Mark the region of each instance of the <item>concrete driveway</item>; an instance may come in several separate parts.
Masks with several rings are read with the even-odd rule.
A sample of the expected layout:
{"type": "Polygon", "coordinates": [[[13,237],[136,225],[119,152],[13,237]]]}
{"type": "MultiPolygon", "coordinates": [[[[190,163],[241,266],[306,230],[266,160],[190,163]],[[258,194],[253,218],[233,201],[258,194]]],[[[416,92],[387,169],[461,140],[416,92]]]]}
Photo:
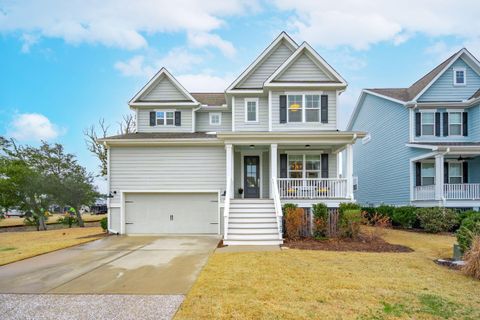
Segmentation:
{"type": "Polygon", "coordinates": [[[112,236],[90,243],[54,252],[14,263],[0,267],[0,293],[17,293],[94,294],[127,294],[182,295],[187,293],[196,279],[209,256],[217,246],[219,238],[212,236],[167,236],[163,237],[137,236],[112,236]]]}

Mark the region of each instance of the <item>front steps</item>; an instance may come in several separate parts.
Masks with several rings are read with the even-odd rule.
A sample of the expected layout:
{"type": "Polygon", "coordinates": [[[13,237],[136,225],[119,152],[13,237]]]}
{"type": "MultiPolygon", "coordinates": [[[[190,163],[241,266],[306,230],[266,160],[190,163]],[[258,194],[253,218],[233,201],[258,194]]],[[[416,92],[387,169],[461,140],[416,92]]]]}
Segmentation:
{"type": "Polygon", "coordinates": [[[283,243],[283,239],[279,238],[274,203],[272,199],[231,199],[230,206],[227,239],[223,241],[225,245],[278,245],[283,243]]]}

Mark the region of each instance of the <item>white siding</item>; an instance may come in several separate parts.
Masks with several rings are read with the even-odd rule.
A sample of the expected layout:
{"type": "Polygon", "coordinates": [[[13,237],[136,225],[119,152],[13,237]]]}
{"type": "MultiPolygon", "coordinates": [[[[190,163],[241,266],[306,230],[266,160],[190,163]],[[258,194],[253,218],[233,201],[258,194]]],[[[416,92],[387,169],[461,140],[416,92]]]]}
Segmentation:
{"type": "MultiPolygon", "coordinates": [[[[328,123],[324,123],[316,122],[315,123],[309,122],[301,123],[303,122],[291,123],[280,123],[279,99],[280,95],[286,94],[282,91],[276,91],[272,93],[272,131],[297,131],[306,130],[337,130],[336,107],[336,91],[323,91],[323,94],[328,94],[328,123]]],[[[306,94],[309,91],[305,91],[306,94]]]]}
{"type": "Polygon", "coordinates": [[[264,82],[282,63],[288,59],[288,58],[293,52],[284,42],[280,42],[272,51],[264,60],[260,62],[256,69],[253,70],[250,75],[245,78],[236,88],[262,88],[264,82]]]}
{"type": "Polygon", "coordinates": [[[337,166],[337,154],[331,153],[329,153],[328,164],[328,177],[331,178],[336,178],[338,173],[337,166]]]}
{"type": "Polygon", "coordinates": [[[286,81],[325,81],[332,80],[329,76],[312,61],[312,57],[308,54],[304,52],[296,58],[286,70],[275,80],[286,81]]]}
{"type": "Polygon", "coordinates": [[[182,101],[189,100],[181,91],[177,89],[171,81],[165,76],[163,76],[157,79],[157,83],[152,86],[148,91],[143,94],[140,98],[141,101],[182,101]]]}
{"type": "Polygon", "coordinates": [[[252,98],[258,98],[256,97],[245,97],[247,98],[239,97],[235,97],[235,131],[268,131],[268,97],[258,97],[259,100],[258,105],[258,122],[251,122],[247,123],[245,116],[245,99],[252,98]]]}
{"type": "Polygon", "coordinates": [[[173,107],[168,108],[155,108],[154,110],[166,110],[181,111],[181,126],[150,126],[150,112],[154,109],[138,109],[138,117],[137,121],[138,123],[137,127],[139,132],[192,132],[192,108],[184,109],[176,109],[173,107]]]}
{"type": "Polygon", "coordinates": [[[221,125],[209,125],[209,112],[196,112],[196,132],[209,132],[232,131],[232,117],[231,112],[222,112],[221,119],[221,125]]]}
{"type": "Polygon", "coordinates": [[[111,161],[110,166],[110,191],[117,192],[111,203],[119,203],[120,190],[224,190],[226,181],[225,182],[226,161],[224,148],[211,146],[195,147],[112,147],[110,152],[111,161]]]}

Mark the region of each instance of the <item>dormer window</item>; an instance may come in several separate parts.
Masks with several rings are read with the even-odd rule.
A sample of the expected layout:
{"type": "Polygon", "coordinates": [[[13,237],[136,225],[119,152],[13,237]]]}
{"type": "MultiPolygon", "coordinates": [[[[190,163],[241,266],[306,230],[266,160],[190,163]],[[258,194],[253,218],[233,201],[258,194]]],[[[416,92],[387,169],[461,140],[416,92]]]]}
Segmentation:
{"type": "Polygon", "coordinates": [[[157,111],[156,114],[156,125],[159,126],[163,126],[168,125],[166,126],[174,125],[174,117],[175,119],[174,112],[172,111],[157,111]]]}
{"type": "Polygon", "coordinates": [[[464,68],[454,68],[453,71],[453,75],[454,79],[453,79],[455,87],[456,86],[461,86],[466,85],[466,69],[464,68]]]}

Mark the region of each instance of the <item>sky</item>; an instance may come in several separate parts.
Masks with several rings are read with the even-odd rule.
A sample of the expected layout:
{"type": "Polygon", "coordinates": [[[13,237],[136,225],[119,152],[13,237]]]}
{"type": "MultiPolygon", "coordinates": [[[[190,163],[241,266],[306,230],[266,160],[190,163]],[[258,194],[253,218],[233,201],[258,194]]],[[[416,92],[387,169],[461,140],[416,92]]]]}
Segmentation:
{"type": "MultiPolygon", "coordinates": [[[[46,0],[16,1],[0,0],[0,135],[14,138],[21,144],[37,145],[42,140],[61,143],[91,172],[98,173],[98,161],[86,150],[83,130],[103,118],[110,124],[110,134],[116,134],[123,115],[130,113],[127,103],[155,72],[164,66],[191,92],[222,92],[242,72],[281,31],[287,31],[297,43],[309,42],[349,83],[339,102],[340,112],[339,127],[344,130],[362,88],[409,86],[451,54],[464,46],[480,58],[480,0],[405,0],[401,1],[373,0],[271,0],[228,0],[182,0],[168,1],[135,0],[46,0]]],[[[100,179],[96,182],[104,190],[104,184],[100,179]]]]}

